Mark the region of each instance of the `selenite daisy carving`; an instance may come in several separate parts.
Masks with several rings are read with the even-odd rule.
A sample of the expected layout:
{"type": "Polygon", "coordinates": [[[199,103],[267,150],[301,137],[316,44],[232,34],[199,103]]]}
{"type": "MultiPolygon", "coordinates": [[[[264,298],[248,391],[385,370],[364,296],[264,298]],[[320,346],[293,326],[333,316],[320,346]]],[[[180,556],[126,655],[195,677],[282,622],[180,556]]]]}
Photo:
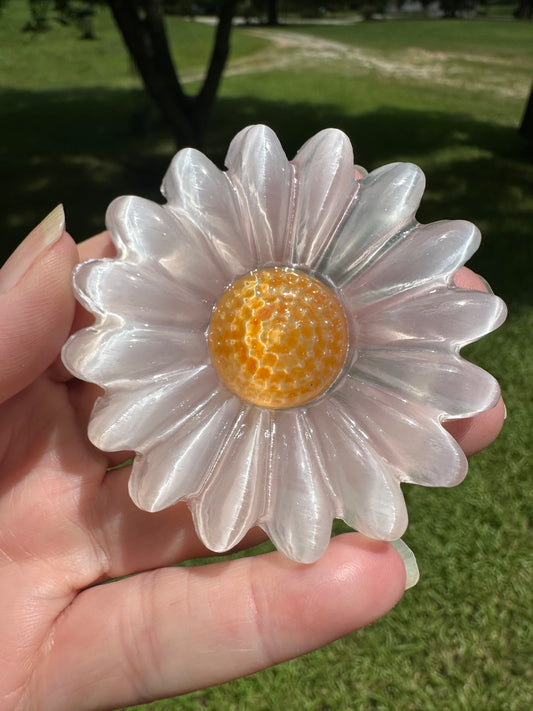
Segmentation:
{"type": "Polygon", "coordinates": [[[421,226],[414,217],[424,189],[424,175],[416,165],[394,163],[357,179],[350,142],[340,130],[326,129],[309,140],[289,163],[275,134],[265,126],[250,126],[232,140],[223,172],[196,150],[184,149],[175,156],[163,181],[164,207],[138,197],[119,197],[108,209],[107,223],[118,252],[116,259],[91,260],[77,266],[74,279],[77,298],[95,317],[95,324],[74,334],[64,347],[63,360],[75,376],[102,386],[106,393],[96,401],[89,425],[89,439],[103,451],[136,451],[129,487],[132,500],[141,508],[153,512],[187,499],[199,537],[212,551],[228,551],[256,524],[263,528],[279,550],[296,561],[312,562],[324,552],[330,537],[332,521],[336,516],[370,537],[395,541],[407,527],[407,513],[400,485],[404,482],[433,486],[453,486],[464,478],[468,465],[462,450],[441,424],[446,420],[472,416],[496,405],[500,387],[491,375],[457,355],[460,348],[496,328],[505,319],[505,305],[496,295],[455,288],[453,276],[479,246],[478,228],[465,221],[443,221],[421,226]]]}

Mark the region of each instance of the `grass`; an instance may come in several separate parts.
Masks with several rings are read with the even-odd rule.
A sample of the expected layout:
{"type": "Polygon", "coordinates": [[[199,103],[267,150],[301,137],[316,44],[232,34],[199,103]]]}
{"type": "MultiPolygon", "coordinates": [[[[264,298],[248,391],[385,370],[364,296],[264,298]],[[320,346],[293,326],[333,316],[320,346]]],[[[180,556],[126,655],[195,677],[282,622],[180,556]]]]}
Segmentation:
{"type": "MultiPolygon", "coordinates": [[[[128,56],[107,8],[99,8],[94,17],[95,41],[81,41],[79,31],[75,25],[63,26],[54,21],[51,13],[49,31],[42,33],[20,32],[28,17],[27,2],[13,2],[0,16],[0,65],[5,85],[17,85],[29,89],[60,89],[107,86],[130,88],[139,88],[141,84],[128,56]]],[[[214,28],[208,25],[190,22],[172,16],[167,19],[172,53],[181,71],[204,66],[208,61],[214,28]]],[[[257,50],[265,45],[265,41],[252,38],[245,34],[239,34],[233,43],[231,56],[235,59],[257,50]]]]}
{"type": "Polygon", "coordinates": [[[480,60],[484,56],[492,59],[508,59],[518,66],[531,52],[531,26],[526,22],[500,22],[492,20],[476,20],[474,24],[469,20],[458,20],[453,22],[429,20],[400,20],[392,24],[379,22],[357,23],[353,25],[295,25],[289,29],[303,32],[307,35],[327,38],[365,49],[378,49],[386,54],[413,48],[436,52],[456,53],[477,56],[480,60]]]}
{"type": "MultiPolygon", "coordinates": [[[[356,148],[357,160],[370,168],[395,160],[415,161],[426,171],[428,186],[419,214],[421,221],[460,217],[479,223],[485,239],[471,266],[485,276],[510,305],[510,316],[504,328],[468,349],[467,355],[499,378],[510,413],[503,432],[494,445],[472,459],[469,476],[461,486],[448,491],[405,487],[411,521],[406,540],[418,553],[421,581],[385,619],[306,657],[222,686],[139,707],[144,711],[225,710],[400,711],[525,711],[532,703],[532,620],[531,471],[533,293],[532,288],[533,154],[517,131],[528,93],[533,52],[530,24],[492,21],[392,21],[345,27],[298,28],[301,32],[321,38],[344,43],[349,51],[364,50],[363,55],[295,55],[288,64],[225,77],[212,125],[209,151],[221,163],[229,138],[246,123],[261,122],[273,125],[290,155],[315,131],[334,125],[348,132],[356,148]]],[[[130,69],[108,17],[99,15],[98,41],[87,44],[55,31],[31,40],[13,32],[21,23],[17,3],[11,3],[0,21],[0,163],[4,202],[0,223],[5,250],[57,202],[64,200],[72,232],[82,238],[101,226],[105,205],[117,194],[128,192],[154,198],[173,146],[130,69]]],[[[179,62],[193,72],[205,57],[211,29],[173,19],[172,34],[185,53],[179,62]]],[[[240,59],[265,49],[265,41],[239,29],[233,42],[240,59]]]]}

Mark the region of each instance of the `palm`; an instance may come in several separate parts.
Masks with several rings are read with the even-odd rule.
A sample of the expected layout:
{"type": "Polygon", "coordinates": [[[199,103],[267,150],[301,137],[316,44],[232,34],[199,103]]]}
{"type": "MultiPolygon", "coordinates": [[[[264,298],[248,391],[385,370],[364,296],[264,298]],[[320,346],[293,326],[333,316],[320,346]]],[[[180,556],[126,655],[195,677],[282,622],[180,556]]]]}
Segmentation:
{"type": "MultiPolygon", "coordinates": [[[[205,553],[194,533],[188,511],[182,504],[154,515],[136,509],[127,496],[128,467],[109,471],[122,457],[98,452],[86,439],[86,428],[95,388],[68,378],[58,361],[58,352],[72,326],[74,304],[70,284],[71,265],[79,258],[73,242],[65,235],[28,270],[20,284],[0,296],[0,320],[17,325],[0,342],[0,500],[0,711],[104,709],[179,693],[228,680],[313,649],[384,614],[402,595],[404,580],[403,564],[392,547],[354,534],[339,537],[313,566],[296,565],[276,553],[196,568],[162,567],[205,553]],[[104,586],[96,584],[133,573],[142,573],[104,586]]],[[[469,443],[466,436],[463,445],[472,450],[491,441],[501,422],[501,410],[469,443]]],[[[81,246],[80,258],[109,256],[111,247],[105,234],[81,246]]]]}
{"type": "Polygon", "coordinates": [[[0,427],[4,435],[0,500],[0,519],[2,523],[0,597],[4,606],[3,641],[7,653],[0,682],[0,699],[24,692],[38,676],[44,648],[52,643],[58,620],[80,591],[107,574],[109,567],[103,542],[99,508],[107,463],[105,456],[93,449],[82,434],[80,414],[72,405],[73,388],[63,383],[54,382],[49,373],[45,373],[25,390],[0,407],[0,427]]]}
{"type": "MultiPolygon", "coordinates": [[[[81,637],[92,634],[97,645],[99,640],[86,614],[104,609],[106,588],[96,588],[79,597],[80,592],[101,581],[164,565],[203,552],[191,529],[186,510],[182,506],[155,516],[137,510],[125,496],[125,481],[129,469],[106,473],[115,460],[94,448],[85,437],[86,419],[93,398],[89,387],[76,381],[62,382],[54,378],[58,367],[48,370],[26,389],[0,406],[0,426],[4,439],[1,464],[0,517],[2,528],[0,543],[0,593],[5,615],[2,640],[7,652],[0,684],[0,699],[25,699],[25,693],[40,694],[42,679],[53,688],[42,687],[44,699],[53,691],[54,675],[63,673],[66,664],[73,664],[73,633],[81,637]],[[56,651],[52,665],[43,651],[53,644],[56,651]],[[55,645],[58,640],[68,642],[64,647],[55,645]]],[[[128,664],[126,647],[124,661],[128,664]]],[[[99,620],[103,633],[105,625],[99,620]]]]}

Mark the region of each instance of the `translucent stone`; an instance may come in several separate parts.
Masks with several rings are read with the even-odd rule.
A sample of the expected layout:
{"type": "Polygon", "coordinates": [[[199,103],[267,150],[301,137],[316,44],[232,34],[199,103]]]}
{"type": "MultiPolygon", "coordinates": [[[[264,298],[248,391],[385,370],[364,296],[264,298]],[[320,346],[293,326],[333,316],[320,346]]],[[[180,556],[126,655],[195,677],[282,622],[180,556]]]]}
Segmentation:
{"type": "Polygon", "coordinates": [[[336,129],[326,129],[307,141],[292,162],[287,159],[275,134],[266,126],[248,126],[231,142],[223,172],[199,152],[188,148],[174,156],[163,182],[165,206],[137,197],[120,197],[108,207],[107,222],[118,257],[85,262],[75,269],[74,288],[79,302],[96,317],[92,325],[74,334],[63,348],[63,361],[72,374],[105,389],[94,408],[88,428],[89,439],[104,451],[136,451],[128,491],[139,508],[154,512],[184,499],[190,506],[198,535],[210,549],[221,552],[236,546],[250,528],[261,525],[281,552],[300,563],[316,560],[327,548],[333,517],[338,517],[368,536],[394,541],[404,534],[408,519],[401,483],[453,487],[467,474],[467,457],[442,425],[446,420],[470,417],[495,406],[501,393],[495,378],[460,356],[460,348],[497,328],[505,319],[506,307],[495,294],[456,288],[453,278],[479,246],[480,234],[473,224],[458,220],[420,225],[415,217],[426,181],[420,168],[397,162],[368,173],[355,165],[349,138],[336,129]]]}

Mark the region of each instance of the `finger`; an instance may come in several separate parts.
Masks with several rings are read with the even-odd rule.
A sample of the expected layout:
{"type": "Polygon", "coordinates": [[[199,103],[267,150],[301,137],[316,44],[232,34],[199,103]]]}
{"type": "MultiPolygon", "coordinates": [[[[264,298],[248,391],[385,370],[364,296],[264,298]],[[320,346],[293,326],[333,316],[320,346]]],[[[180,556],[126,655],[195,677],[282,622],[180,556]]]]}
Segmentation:
{"type": "Polygon", "coordinates": [[[2,326],[0,333],[0,401],[4,401],[24,388],[43,372],[56,358],[70,330],[75,304],[71,286],[71,271],[77,260],[77,247],[64,229],[64,215],[62,207],[58,206],[21,244],[0,270],[0,322],[2,326]]]}
{"type": "Polygon", "coordinates": [[[78,244],[78,248],[81,262],[89,259],[112,258],[116,255],[116,250],[112,242],[109,231],[104,231],[78,244]]]}
{"type": "Polygon", "coordinates": [[[57,623],[49,653],[34,674],[34,699],[36,692],[56,711],[70,710],[74,698],[78,709],[113,708],[178,694],[240,677],[315,649],[381,617],[401,598],[405,583],[405,569],[400,556],[389,544],[367,539],[357,533],[334,538],[324,556],[314,565],[298,565],[276,553],[194,568],[163,569],[87,590],[80,594],[57,623]]]}
{"type": "Polygon", "coordinates": [[[445,423],[445,427],[460,445],[467,456],[470,456],[489,446],[495,440],[502,428],[506,414],[505,405],[501,397],[498,404],[490,410],[481,413],[474,417],[445,423]]]}

